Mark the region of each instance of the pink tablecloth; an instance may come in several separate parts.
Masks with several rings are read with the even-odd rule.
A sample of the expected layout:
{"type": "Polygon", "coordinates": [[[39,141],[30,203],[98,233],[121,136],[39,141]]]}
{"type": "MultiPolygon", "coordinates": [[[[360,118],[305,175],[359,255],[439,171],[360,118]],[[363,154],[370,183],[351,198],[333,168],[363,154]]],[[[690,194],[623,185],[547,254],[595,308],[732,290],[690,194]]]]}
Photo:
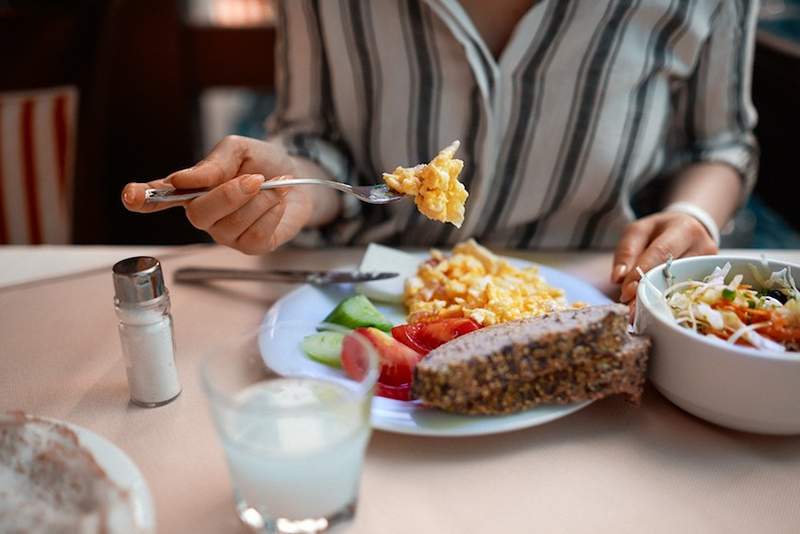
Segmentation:
{"type": "MultiPolygon", "coordinates": [[[[571,416],[543,426],[501,435],[452,439],[420,438],[375,432],[367,453],[357,520],[345,531],[357,534],[563,532],[781,532],[800,533],[800,438],[763,437],[724,430],[685,414],[650,389],[638,410],[614,399],[598,402],[571,416]]],[[[198,355],[206,345],[259,323],[270,304],[289,288],[249,283],[229,283],[206,287],[171,285],[179,365],[184,391],[178,401],[153,411],[130,406],[113,310],[110,269],[103,268],[75,276],[0,288],[0,409],[20,409],[81,424],[118,444],[139,465],[155,497],[158,528],[161,533],[241,532],[234,514],[229,479],[197,379],[198,355]]],[[[260,260],[216,247],[189,250],[162,260],[167,274],[185,265],[254,267],[331,268],[356,263],[361,251],[283,251],[260,260]]],[[[530,255],[534,259],[581,276],[605,290],[610,258],[607,254],[530,255]]],[[[774,254],[797,262],[800,252],[774,254]]]]}

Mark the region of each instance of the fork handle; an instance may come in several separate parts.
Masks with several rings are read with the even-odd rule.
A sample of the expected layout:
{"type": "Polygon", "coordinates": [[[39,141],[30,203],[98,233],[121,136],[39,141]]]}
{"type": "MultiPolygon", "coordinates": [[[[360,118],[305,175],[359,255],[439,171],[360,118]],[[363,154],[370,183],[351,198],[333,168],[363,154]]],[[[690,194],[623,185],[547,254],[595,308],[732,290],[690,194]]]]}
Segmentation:
{"type": "MultiPolygon", "coordinates": [[[[209,192],[209,189],[191,190],[169,189],[168,188],[158,189],[151,188],[145,191],[145,203],[159,203],[189,200],[199,197],[209,192]]],[[[311,178],[294,178],[296,179],[276,180],[265,181],[260,187],[260,190],[267,190],[276,188],[300,185],[320,185],[334,188],[346,192],[350,192],[352,188],[347,184],[342,183],[330,180],[311,178]]]]}

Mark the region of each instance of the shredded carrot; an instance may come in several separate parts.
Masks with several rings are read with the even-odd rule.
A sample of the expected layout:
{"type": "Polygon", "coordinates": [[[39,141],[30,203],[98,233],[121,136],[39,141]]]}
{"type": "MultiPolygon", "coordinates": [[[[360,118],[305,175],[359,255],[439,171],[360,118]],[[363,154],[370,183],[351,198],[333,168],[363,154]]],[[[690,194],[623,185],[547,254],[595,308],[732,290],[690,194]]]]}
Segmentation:
{"type": "Polygon", "coordinates": [[[782,342],[800,342],[800,329],[791,327],[785,324],[784,320],[778,318],[771,323],[771,325],[759,330],[759,332],[775,341],[782,342]]]}
{"type": "Polygon", "coordinates": [[[712,305],[712,308],[720,310],[732,311],[746,324],[751,324],[757,322],[771,321],[774,315],[771,310],[752,309],[747,307],[740,306],[725,302],[720,302],[712,305]]]}
{"type": "MultiPolygon", "coordinates": [[[[665,294],[679,323],[700,333],[729,341],[738,332],[745,335],[736,335],[735,344],[739,345],[760,347],[764,345],[756,334],[795,351],[800,344],[800,324],[796,307],[791,309],[779,306],[772,300],[767,307],[762,296],[763,292],[754,290],[751,284],[740,283],[734,288],[724,284],[724,279],[728,277],[731,267],[729,263],[722,267],[717,267],[712,274],[704,278],[702,283],[690,280],[676,284],[666,290],[665,294]],[[707,302],[704,298],[698,299],[709,294],[705,292],[708,287],[719,291],[720,297],[716,302],[707,304],[714,310],[728,314],[722,326],[719,330],[710,325],[713,318],[709,317],[699,322],[692,313],[692,305],[707,302]],[[686,301],[672,301],[673,292],[679,289],[674,295],[681,294],[688,299],[688,310],[686,301]],[[730,313],[737,315],[738,321],[731,318],[730,313]],[[744,325],[749,333],[740,331],[744,325]]],[[[788,292],[790,297],[800,300],[792,280],[792,292],[788,292]]],[[[788,288],[789,282],[784,282],[788,288]]]]}
{"type": "MultiPolygon", "coordinates": [[[[757,309],[736,305],[725,301],[721,301],[710,306],[714,309],[734,312],[745,325],[749,325],[759,322],[770,322],[768,326],[757,328],[756,332],[774,341],[782,343],[791,342],[800,343],[800,328],[785,325],[785,319],[772,310],[757,309]]],[[[731,336],[733,332],[710,330],[709,333],[726,340],[731,336]]],[[[753,346],[742,337],[737,340],[736,344],[753,346]]]]}

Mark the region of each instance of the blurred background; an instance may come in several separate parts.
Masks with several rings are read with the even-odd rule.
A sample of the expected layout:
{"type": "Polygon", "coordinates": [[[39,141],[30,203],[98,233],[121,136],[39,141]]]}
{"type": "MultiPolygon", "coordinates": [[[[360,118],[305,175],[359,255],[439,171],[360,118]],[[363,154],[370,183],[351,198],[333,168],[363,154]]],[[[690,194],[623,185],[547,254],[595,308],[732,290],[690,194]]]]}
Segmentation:
{"type": "MultiPolygon", "coordinates": [[[[120,189],[129,181],[148,181],[193,164],[223,136],[232,133],[263,138],[264,120],[273,107],[275,16],[271,0],[0,0],[0,243],[175,244],[208,241],[207,235],[192,228],[179,209],[145,216],[128,213],[119,202],[120,189]]],[[[756,132],[761,146],[760,178],[753,198],[737,216],[724,239],[723,246],[766,248],[800,248],[800,210],[797,206],[800,187],[793,152],[800,147],[800,0],[762,0],[753,77],[753,98],[761,120],[756,132]]]]}

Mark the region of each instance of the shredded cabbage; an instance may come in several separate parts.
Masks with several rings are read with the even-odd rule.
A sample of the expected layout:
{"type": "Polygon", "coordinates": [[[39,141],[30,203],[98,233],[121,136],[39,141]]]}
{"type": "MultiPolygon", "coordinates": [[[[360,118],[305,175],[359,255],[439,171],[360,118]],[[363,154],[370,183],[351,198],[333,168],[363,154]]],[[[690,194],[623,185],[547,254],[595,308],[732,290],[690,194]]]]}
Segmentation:
{"type": "MultiPolygon", "coordinates": [[[[668,306],[677,324],[699,333],[716,337],[731,343],[745,343],[759,349],[782,352],[786,350],[784,343],[791,343],[795,346],[800,345],[800,296],[789,268],[784,268],[767,275],[755,265],[748,265],[760,289],[756,289],[743,283],[744,278],[742,274],[731,275],[732,266],[729,262],[717,267],[702,280],[689,280],[671,283],[662,293],[653,287],[654,291],[668,306]],[[774,340],[769,336],[777,336],[774,340]],[[785,302],[776,297],[784,298],[785,302]]],[[[763,258],[760,266],[769,265],[763,258]]],[[[639,271],[646,283],[650,281],[639,271]]]]}

